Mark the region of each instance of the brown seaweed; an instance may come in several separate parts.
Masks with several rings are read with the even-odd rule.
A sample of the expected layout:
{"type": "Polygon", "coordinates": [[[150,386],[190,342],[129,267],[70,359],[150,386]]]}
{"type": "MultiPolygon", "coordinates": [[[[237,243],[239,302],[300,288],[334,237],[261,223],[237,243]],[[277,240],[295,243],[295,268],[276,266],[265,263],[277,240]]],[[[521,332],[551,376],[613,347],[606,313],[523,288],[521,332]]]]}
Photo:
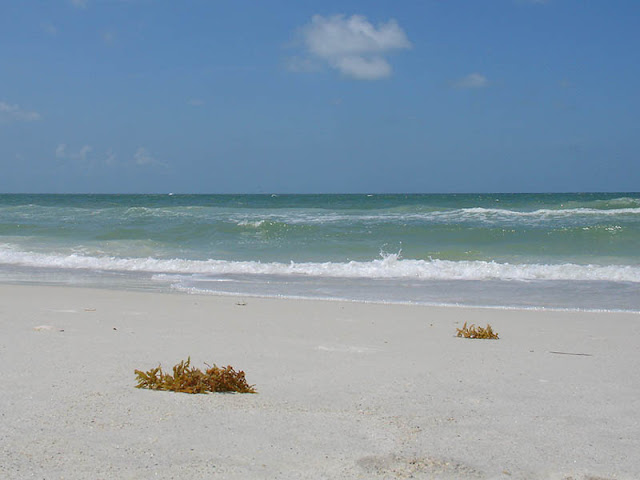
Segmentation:
{"type": "Polygon", "coordinates": [[[135,370],[138,383],[135,388],[148,388],[146,389],[180,392],[195,394],[199,393],[218,392],[257,393],[253,385],[249,385],[246,380],[244,371],[236,371],[230,366],[225,367],[209,366],[204,372],[190,365],[190,356],[186,361],[182,361],[173,367],[173,374],[165,373],[160,366],[146,372],[135,370]]]}
{"type": "Polygon", "coordinates": [[[467,322],[465,322],[462,328],[457,330],[457,337],[460,337],[476,339],[499,339],[498,333],[493,331],[491,325],[489,324],[485,327],[477,327],[473,324],[467,327],[467,322]]]}

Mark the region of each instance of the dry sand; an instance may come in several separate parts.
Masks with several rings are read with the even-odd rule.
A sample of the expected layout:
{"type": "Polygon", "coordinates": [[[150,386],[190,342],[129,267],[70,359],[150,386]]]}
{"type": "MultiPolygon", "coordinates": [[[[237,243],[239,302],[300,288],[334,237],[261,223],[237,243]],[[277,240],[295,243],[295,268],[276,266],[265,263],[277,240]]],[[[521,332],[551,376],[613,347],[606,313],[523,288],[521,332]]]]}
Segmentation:
{"type": "Polygon", "coordinates": [[[182,295],[69,288],[0,285],[0,479],[136,479],[159,478],[194,479],[385,479],[400,478],[473,479],[640,479],[640,316],[636,314],[519,311],[182,295]],[[195,366],[212,363],[242,368],[260,393],[193,395],[135,389],[134,369],[169,367],[190,355],[195,366]],[[491,323],[501,340],[466,340],[453,336],[464,321],[483,325],[491,323]]]}

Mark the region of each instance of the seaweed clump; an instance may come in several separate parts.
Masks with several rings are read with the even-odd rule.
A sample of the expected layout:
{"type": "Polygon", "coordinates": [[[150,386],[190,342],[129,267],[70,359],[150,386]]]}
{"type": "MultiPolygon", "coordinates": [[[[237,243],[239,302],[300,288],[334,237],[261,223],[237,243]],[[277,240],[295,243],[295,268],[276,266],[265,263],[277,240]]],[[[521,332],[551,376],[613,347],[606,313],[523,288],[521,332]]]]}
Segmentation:
{"type": "Polygon", "coordinates": [[[460,337],[476,339],[499,339],[498,333],[493,331],[491,325],[487,324],[487,327],[477,327],[473,324],[467,327],[467,322],[465,322],[462,328],[457,330],[457,337],[460,337]]]}
{"type": "Polygon", "coordinates": [[[135,388],[145,388],[149,389],[189,393],[193,394],[215,392],[257,393],[254,386],[247,383],[244,371],[236,371],[230,366],[225,367],[209,366],[204,372],[190,365],[190,356],[186,361],[182,361],[173,367],[173,374],[165,373],[160,366],[146,372],[135,370],[138,383],[135,388]]]}

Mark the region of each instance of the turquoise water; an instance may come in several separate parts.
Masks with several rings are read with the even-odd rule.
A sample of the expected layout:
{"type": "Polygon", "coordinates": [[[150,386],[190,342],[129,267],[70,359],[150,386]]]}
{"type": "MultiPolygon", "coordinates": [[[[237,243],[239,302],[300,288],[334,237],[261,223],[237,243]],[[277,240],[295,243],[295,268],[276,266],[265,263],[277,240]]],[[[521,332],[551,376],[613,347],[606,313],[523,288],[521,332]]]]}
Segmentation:
{"type": "Polygon", "coordinates": [[[640,311],[640,193],[615,193],[609,194],[395,195],[0,195],[0,280],[10,282],[56,283],[251,295],[338,298],[372,301],[499,306],[573,308],[640,311]]]}

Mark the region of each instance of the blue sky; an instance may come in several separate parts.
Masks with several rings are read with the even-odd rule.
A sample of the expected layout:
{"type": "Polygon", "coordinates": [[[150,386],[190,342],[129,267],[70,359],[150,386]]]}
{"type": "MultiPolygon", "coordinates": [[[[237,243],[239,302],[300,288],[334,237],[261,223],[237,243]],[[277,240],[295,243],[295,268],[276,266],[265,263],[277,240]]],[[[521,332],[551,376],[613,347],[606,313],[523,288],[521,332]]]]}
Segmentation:
{"type": "Polygon", "coordinates": [[[53,0],[1,2],[0,18],[0,192],[183,192],[187,193],[450,192],[640,191],[640,28],[640,1],[557,0],[272,1],[53,0]]]}

